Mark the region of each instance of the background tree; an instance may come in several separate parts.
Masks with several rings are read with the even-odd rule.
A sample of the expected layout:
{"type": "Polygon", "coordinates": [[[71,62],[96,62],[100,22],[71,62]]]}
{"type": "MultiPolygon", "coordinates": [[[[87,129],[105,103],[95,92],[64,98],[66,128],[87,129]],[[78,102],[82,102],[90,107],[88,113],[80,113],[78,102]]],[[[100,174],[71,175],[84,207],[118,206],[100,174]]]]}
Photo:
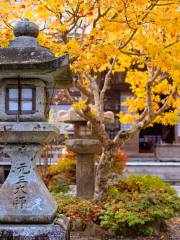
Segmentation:
{"type": "MultiPolygon", "coordinates": [[[[41,26],[41,33],[39,37],[41,44],[49,48],[58,56],[69,53],[71,61],[71,67],[74,77],[74,86],[78,88],[81,93],[81,98],[74,104],[74,108],[90,122],[94,131],[101,142],[102,146],[102,155],[97,170],[97,191],[99,198],[105,197],[110,175],[110,169],[114,158],[114,154],[118,148],[123,146],[126,141],[136,134],[142,129],[155,123],[170,124],[175,124],[178,120],[178,109],[179,99],[176,97],[179,91],[180,77],[180,61],[179,54],[180,46],[179,42],[180,38],[179,34],[180,24],[179,0],[94,0],[22,0],[21,2],[11,1],[1,1],[0,5],[1,25],[1,33],[0,44],[4,47],[12,36],[11,29],[11,25],[19,18],[28,18],[37,23],[41,26]],[[115,72],[126,72],[126,82],[129,83],[134,96],[126,101],[128,108],[128,114],[119,113],[119,118],[122,123],[131,123],[132,127],[127,131],[119,131],[113,140],[110,140],[104,126],[104,101],[107,90],[111,86],[110,83],[112,77],[115,72]]],[[[75,100],[71,97],[72,104],[75,100]]]]}

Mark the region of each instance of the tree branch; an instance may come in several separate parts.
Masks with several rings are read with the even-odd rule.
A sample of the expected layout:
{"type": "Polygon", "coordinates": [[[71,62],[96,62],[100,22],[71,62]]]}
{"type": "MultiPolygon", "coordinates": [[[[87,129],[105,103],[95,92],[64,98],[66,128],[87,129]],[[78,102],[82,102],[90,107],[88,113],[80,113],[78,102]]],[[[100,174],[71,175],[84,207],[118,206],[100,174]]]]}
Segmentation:
{"type": "Polygon", "coordinates": [[[111,79],[111,77],[112,71],[116,62],[117,58],[118,57],[115,57],[112,62],[111,68],[110,68],[105,77],[104,84],[100,94],[100,111],[103,112],[104,110],[104,100],[105,94],[107,90],[109,83],[111,79]]]}
{"type": "Polygon", "coordinates": [[[79,79],[74,79],[73,82],[75,87],[79,89],[81,93],[82,92],[92,103],[94,99],[93,93],[92,95],[92,92],[91,92],[84,86],[83,85],[80,81],[79,79]]]}
{"type": "Polygon", "coordinates": [[[147,105],[144,109],[144,110],[136,121],[139,122],[143,120],[147,114],[148,112],[147,105]]]}
{"type": "MultiPolygon", "coordinates": [[[[159,1],[160,0],[156,0],[155,3],[150,4],[150,6],[146,9],[148,10],[147,13],[146,12],[140,21],[139,21],[138,25],[141,25],[142,23],[147,17],[153,9],[157,4],[159,1]]],[[[133,38],[135,35],[138,29],[138,28],[139,27],[135,28],[132,32],[130,36],[125,43],[120,46],[119,49],[120,50],[126,47],[133,38]]]]}
{"type": "Polygon", "coordinates": [[[98,14],[97,18],[93,21],[93,28],[96,28],[97,22],[98,24],[99,19],[107,15],[107,14],[110,10],[110,8],[109,8],[103,13],[101,13],[101,10],[99,5],[98,10],[98,14]]]}
{"type": "Polygon", "coordinates": [[[71,95],[69,91],[69,89],[64,89],[65,91],[65,93],[69,101],[69,102],[71,105],[76,102],[75,98],[72,96],[71,95]]]}
{"type": "Polygon", "coordinates": [[[100,104],[99,89],[97,84],[95,80],[90,74],[86,74],[87,79],[90,81],[91,86],[94,98],[94,101],[97,113],[97,117],[100,121],[101,117],[100,104]]]}
{"type": "Polygon", "coordinates": [[[176,96],[177,92],[177,87],[175,87],[172,91],[171,93],[167,98],[165,102],[161,108],[154,114],[155,116],[156,117],[162,114],[168,107],[169,99],[175,96],[176,96]]]}
{"type": "Polygon", "coordinates": [[[158,68],[154,74],[154,69],[152,68],[148,68],[149,79],[146,85],[146,105],[148,114],[150,118],[153,118],[154,113],[152,107],[152,92],[151,88],[153,83],[159,75],[160,74],[160,70],[158,68]]]}

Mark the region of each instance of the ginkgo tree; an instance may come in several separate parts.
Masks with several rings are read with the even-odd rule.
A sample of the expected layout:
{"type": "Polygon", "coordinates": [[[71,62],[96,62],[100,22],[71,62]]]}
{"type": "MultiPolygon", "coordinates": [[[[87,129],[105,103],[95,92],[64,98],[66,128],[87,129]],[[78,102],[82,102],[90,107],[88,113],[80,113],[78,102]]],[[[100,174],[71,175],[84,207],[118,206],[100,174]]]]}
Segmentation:
{"type": "Polygon", "coordinates": [[[74,86],[81,92],[81,98],[77,101],[67,93],[76,111],[91,123],[92,127],[96,134],[102,145],[102,154],[97,169],[96,180],[97,194],[100,199],[105,198],[111,173],[110,169],[117,149],[122,147],[126,141],[131,138],[141,130],[155,123],[170,124],[176,124],[178,121],[178,116],[180,76],[180,59],[179,55],[180,47],[180,0],[174,0],[63,0],[23,0],[17,2],[13,1],[0,1],[1,35],[0,41],[1,47],[6,46],[8,42],[12,37],[12,24],[21,18],[28,18],[41,26],[41,32],[39,38],[41,44],[50,48],[58,57],[68,52],[71,62],[71,68],[74,78],[74,86]],[[111,86],[111,81],[113,74],[119,72],[126,72],[126,81],[130,86],[133,96],[124,103],[128,108],[128,113],[118,113],[120,122],[125,123],[131,123],[131,128],[126,131],[119,131],[113,140],[110,139],[105,129],[104,109],[105,99],[107,91],[111,86]]]}

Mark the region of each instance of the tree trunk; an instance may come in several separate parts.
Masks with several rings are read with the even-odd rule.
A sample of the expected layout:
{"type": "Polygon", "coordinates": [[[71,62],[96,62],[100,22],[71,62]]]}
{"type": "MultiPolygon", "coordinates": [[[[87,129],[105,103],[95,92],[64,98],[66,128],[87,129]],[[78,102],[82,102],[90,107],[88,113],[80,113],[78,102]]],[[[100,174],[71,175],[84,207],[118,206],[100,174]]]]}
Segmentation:
{"type": "Polygon", "coordinates": [[[117,150],[117,146],[112,146],[110,145],[104,148],[101,156],[100,161],[97,168],[96,175],[96,180],[95,187],[96,191],[95,194],[95,198],[98,200],[102,200],[106,199],[107,195],[108,188],[109,184],[109,180],[111,179],[111,166],[114,159],[114,154],[115,154],[117,150]]]}

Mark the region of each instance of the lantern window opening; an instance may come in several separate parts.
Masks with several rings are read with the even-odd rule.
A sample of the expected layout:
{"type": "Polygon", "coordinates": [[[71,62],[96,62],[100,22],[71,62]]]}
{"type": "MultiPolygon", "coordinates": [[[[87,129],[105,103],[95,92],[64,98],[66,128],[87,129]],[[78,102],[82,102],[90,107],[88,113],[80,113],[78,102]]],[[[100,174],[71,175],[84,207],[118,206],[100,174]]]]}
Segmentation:
{"type": "Polygon", "coordinates": [[[6,113],[10,115],[12,114],[13,115],[18,114],[16,115],[27,114],[31,114],[35,113],[36,109],[36,88],[32,85],[21,85],[20,89],[18,85],[8,85],[6,89],[6,98],[5,105],[6,113]]]}
{"type": "Polygon", "coordinates": [[[80,125],[79,130],[79,135],[82,136],[91,136],[92,134],[92,132],[90,128],[86,125],[80,125]]]}

